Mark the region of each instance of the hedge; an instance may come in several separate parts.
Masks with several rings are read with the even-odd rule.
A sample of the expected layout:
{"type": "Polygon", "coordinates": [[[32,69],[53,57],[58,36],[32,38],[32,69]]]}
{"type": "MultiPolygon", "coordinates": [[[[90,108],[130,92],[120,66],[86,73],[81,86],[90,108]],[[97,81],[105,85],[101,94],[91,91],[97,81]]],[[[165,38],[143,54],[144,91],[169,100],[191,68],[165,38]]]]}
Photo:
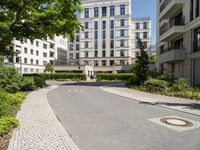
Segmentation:
{"type": "Polygon", "coordinates": [[[85,74],[77,73],[43,73],[41,74],[31,74],[33,75],[29,74],[25,75],[25,76],[40,77],[44,78],[46,80],[50,80],[54,79],[53,80],[61,79],[65,79],[80,80],[86,80],[86,76],[85,74]]]}
{"type": "Polygon", "coordinates": [[[114,80],[121,81],[126,81],[130,79],[131,78],[136,78],[135,74],[131,73],[126,73],[122,74],[97,74],[97,80],[99,81],[103,80],[114,81],[114,80]]]}

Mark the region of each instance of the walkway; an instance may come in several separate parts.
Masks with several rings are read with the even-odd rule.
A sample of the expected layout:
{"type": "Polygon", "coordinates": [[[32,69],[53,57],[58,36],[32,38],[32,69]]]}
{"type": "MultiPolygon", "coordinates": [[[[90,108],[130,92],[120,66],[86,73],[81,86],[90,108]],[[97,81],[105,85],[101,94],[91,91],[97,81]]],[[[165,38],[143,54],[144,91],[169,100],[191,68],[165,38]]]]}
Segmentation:
{"type": "Polygon", "coordinates": [[[104,91],[117,95],[140,101],[141,104],[158,105],[158,106],[172,109],[184,112],[193,114],[198,115],[200,116],[200,101],[184,99],[182,98],[177,98],[160,95],[143,92],[126,88],[122,87],[108,87],[104,86],[106,87],[101,87],[104,91]]]}
{"type": "Polygon", "coordinates": [[[9,145],[8,150],[79,150],[62,126],[56,117],[48,103],[46,96],[49,91],[56,88],[56,86],[52,86],[47,88],[36,91],[33,92],[28,95],[21,108],[21,111],[18,112],[17,118],[18,118],[20,122],[20,126],[15,130],[10,141],[9,145]]]}

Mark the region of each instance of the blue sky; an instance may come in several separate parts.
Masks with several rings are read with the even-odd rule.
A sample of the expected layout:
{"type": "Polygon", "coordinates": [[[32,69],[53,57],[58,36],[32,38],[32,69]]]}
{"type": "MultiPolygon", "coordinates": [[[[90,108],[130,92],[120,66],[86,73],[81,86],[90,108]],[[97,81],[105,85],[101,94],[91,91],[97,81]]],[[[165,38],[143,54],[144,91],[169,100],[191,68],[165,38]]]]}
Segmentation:
{"type": "Polygon", "coordinates": [[[156,0],[132,0],[132,17],[150,17],[152,21],[152,44],[155,44],[156,42],[156,0]]]}

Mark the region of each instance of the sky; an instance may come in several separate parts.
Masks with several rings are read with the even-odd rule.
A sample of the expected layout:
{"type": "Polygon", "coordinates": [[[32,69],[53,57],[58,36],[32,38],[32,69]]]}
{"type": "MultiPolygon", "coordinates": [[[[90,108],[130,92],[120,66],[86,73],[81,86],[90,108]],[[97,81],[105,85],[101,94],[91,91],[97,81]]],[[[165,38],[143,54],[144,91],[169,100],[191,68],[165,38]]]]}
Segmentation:
{"type": "Polygon", "coordinates": [[[132,0],[132,18],[135,17],[150,17],[152,22],[152,44],[155,44],[156,42],[156,0],[132,0]]]}

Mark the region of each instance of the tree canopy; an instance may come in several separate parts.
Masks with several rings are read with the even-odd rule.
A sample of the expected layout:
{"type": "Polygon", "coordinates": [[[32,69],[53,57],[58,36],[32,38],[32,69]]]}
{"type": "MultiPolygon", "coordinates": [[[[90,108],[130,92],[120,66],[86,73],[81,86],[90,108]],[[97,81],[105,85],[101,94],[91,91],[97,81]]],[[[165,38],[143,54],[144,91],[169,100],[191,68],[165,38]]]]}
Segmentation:
{"type": "Polygon", "coordinates": [[[78,20],[76,13],[81,11],[80,2],[82,0],[0,0],[0,55],[7,56],[13,54],[13,50],[8,46],[12,43],[13,38],[21,41],[25,38],[32,40],[37,39],[41,39],[49,37],[51,38],[56,35],[71,36],[73,37],[74,33],[77,29],[81,28],[81,25],[78,20]]]}

